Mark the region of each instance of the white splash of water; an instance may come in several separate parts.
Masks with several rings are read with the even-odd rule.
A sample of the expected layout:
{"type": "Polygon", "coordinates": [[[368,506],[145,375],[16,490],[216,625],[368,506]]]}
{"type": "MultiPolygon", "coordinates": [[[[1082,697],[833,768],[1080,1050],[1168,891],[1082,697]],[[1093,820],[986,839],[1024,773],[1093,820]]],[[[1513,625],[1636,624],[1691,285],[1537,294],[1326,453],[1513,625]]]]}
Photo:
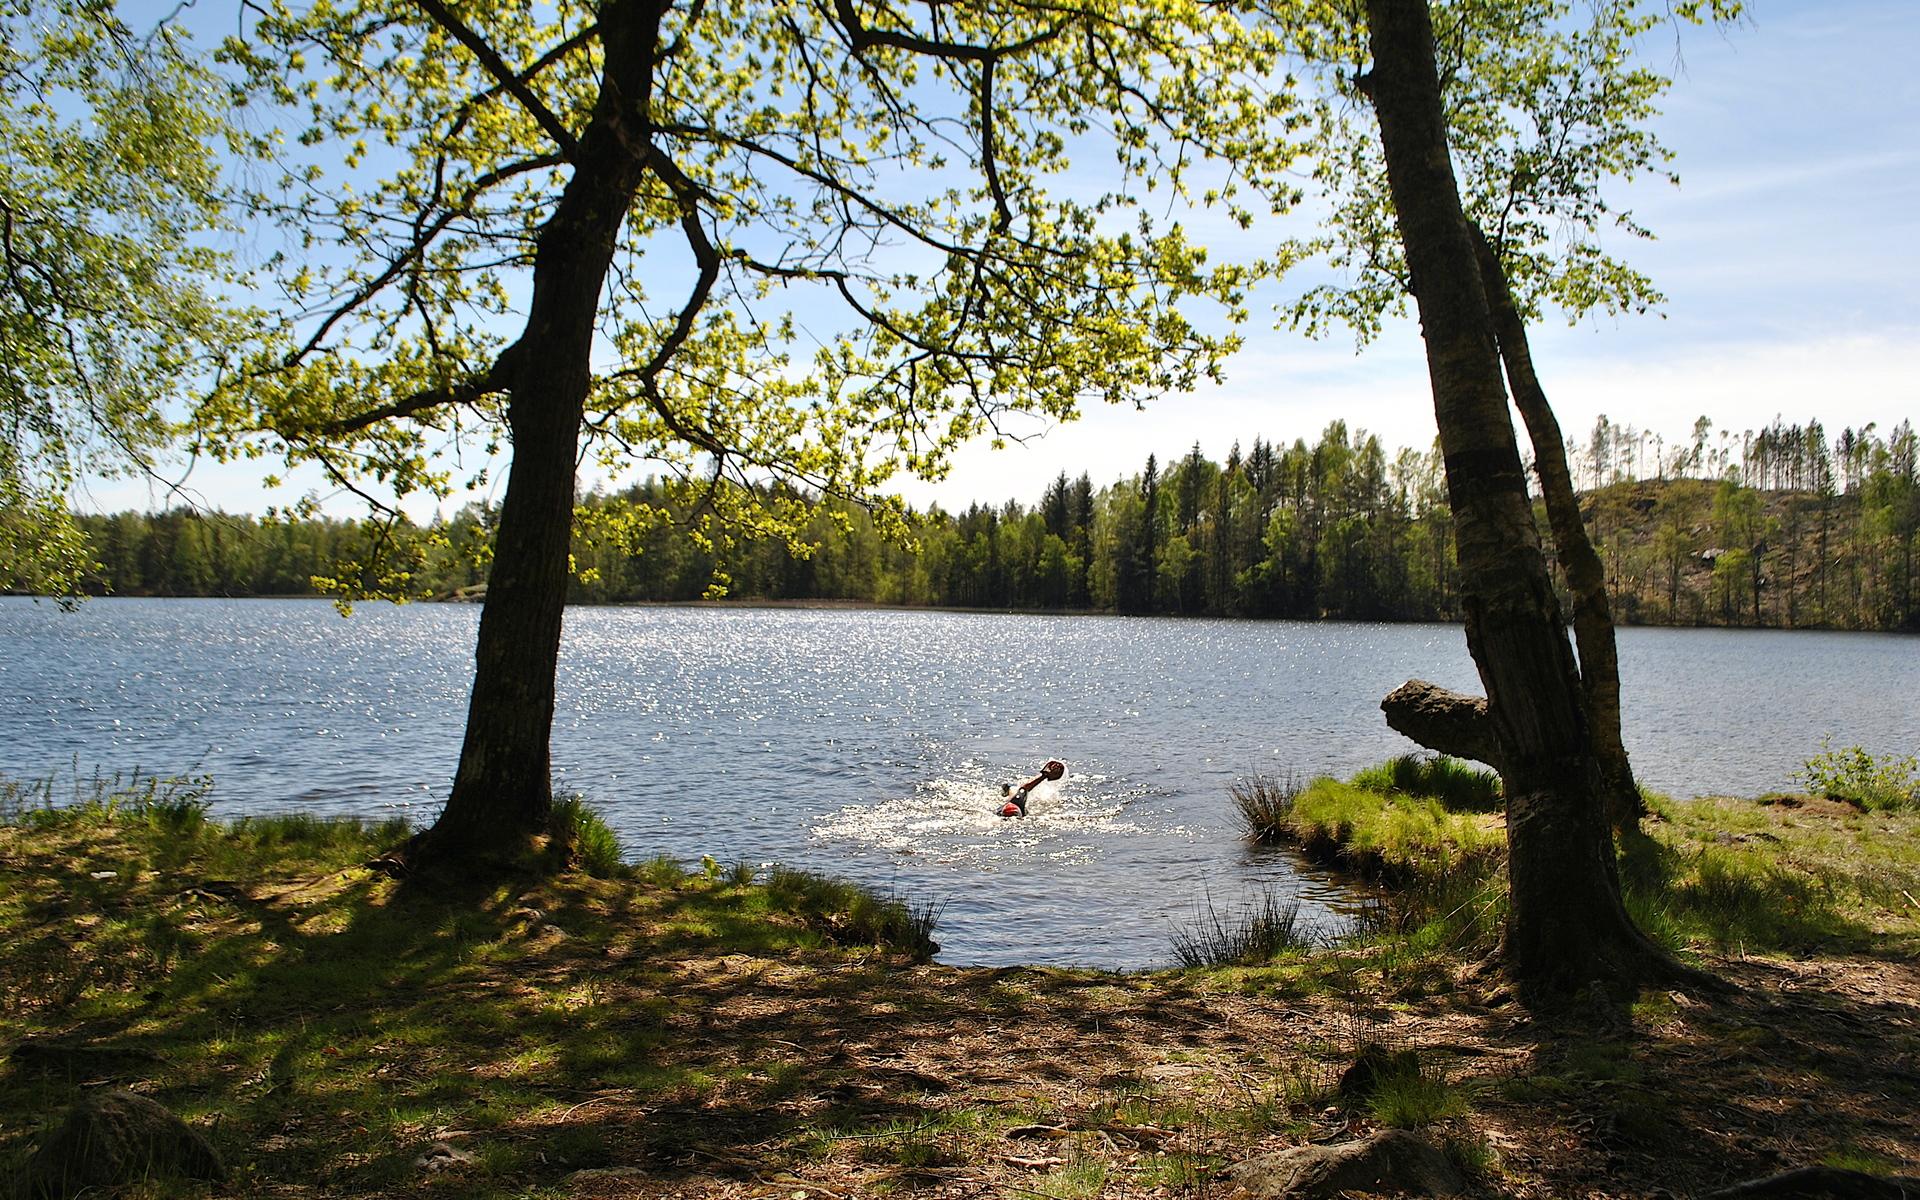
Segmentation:
{"type": "Polygon", "coordinates": [[[1123,818],[1126,807],[1142,790],[1118,787],[1112,779],[1098,775],[1071,776],[1063,783],[1043,782],[1030,792],[1025,818],[1002,817],[1002,781],[1011,781],[1007,771],[967,760],[951,772],[917,783],[911,793],[849,804],[814,826],[813,835],[820,840],[849,842],[890,853],[927,856],[939,862],[970,862],[989,870],[1036,860],[1079,860],[1087,857],[1094,842],[1148,833],[1145,828],[1123,818]]]}

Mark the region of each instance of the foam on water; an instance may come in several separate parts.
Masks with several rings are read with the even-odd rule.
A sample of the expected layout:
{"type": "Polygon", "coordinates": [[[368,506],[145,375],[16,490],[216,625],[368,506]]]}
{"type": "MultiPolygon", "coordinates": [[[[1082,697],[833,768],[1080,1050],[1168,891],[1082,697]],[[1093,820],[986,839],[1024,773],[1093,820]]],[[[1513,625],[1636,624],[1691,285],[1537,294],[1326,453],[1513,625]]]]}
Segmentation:
{"type": "Polygon", "coordinates": [[[968,761],[950,772],[916,783],[911,793],[849,803],[813,826],[813,837],[827,843],[852,843],[867,850],[922,856],[936,862],[966,864],[990,871],[1038,860],[1084,861],[1096,841],[1147,835],[1148,829],[1123,817],[1129,804],[1145,792],[1140,787],[1125,788],[1102,775],[1071,776],[1061,783],[1043,782],[1030,792],[1025,818],[1002,817],[1002,783],[1024,777],[1020,770],[968,761]]]}

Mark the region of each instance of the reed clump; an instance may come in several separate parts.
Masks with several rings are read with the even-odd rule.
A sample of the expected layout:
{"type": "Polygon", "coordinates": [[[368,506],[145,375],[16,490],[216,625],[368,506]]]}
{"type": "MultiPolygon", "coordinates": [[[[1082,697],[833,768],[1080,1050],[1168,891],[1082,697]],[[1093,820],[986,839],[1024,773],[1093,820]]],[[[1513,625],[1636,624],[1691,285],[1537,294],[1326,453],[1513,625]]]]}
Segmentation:
{"type": "Polygon", "coordinates": [[[1316,932],[1302,919],[1299,901],[1281,895],[1275,888],[1268,888],[1248,907],[1241,909],[1217,907],[1209,894],[1191,921],[1171,933],[1170,943],[1176,960],[1182,968],[1198,968],[1265,964],[1283,953],[1310,950],[1321,941],[1316,932]]]}
{"type": "Polygon", "coordinates": [[[564,861],[572,863],[596,878],[616,878],[633,874],[625,863],[618,838],[606,821],[577,794],[555,797],[549,818],[550,847],[564,861]]]}
{"type": "Polygon", "coordinates": [[[1287,823],[1302,788],[1290,770],[1282,776],[1259,773],[1233,783],[1228,790],[1242,826],[1250,840],[1258,844],[1272,845],[1289,841],[1287,823]]]}

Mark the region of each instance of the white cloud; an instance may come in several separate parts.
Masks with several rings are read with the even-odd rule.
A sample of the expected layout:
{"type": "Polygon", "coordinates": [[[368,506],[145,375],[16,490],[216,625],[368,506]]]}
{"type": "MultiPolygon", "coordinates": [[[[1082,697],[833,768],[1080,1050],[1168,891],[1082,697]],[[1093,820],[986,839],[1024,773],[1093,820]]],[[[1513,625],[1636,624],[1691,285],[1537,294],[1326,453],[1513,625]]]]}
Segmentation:
{"type": "Polygon", "coordinates": [[[1560,419],[1572,439],[1604,412],[1612,421],[1651,429],[1671,439],[1686,436],[1695,417],[1706,414],[1720,430],[1757,429],[1780,414],[1791,422],[1817,417],[1830,432],[1878,421],[1882,432],[1902,418],[1920,420],[1920,326],[1844,335],[1825,335],[1786,341],[1730,341],[1691,347],[1653,358],[1588,356],[1563,363],[1547,382],[1560,419]]]}

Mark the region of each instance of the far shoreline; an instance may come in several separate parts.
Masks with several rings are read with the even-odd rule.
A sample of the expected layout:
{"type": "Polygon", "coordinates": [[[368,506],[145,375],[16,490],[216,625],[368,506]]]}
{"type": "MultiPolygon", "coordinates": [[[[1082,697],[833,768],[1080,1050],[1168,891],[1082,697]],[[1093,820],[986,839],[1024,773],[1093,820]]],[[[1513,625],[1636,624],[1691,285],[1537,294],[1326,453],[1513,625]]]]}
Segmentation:
{"type": "MultiPolygon", "coordinates": [[[[729,597],[716,599],[588,601],[567,601],[566,609],[683,609],[933,613],[965,615],[1123,618],[1133,620],[1212,621],[1255,624],[1436,626],[1463,627],[1460,620],[1426,620],[1384,617],[1280,617],[1177,613],[1129,614],[1110,609],[1079,608],[1007,608],[900,604],[845,598],[811,598],[729,597]]],[[[1616,629],[1879,635],[1907,638],[1920,637],[1920,629],[1853,629],[1828,625],[1672,624],[1653,622],[1617,622],[1616,629]]],[[[135,600],[192,601],[305,601],[335,603],[337,598],[312,593],[269,595],[165,595],[142,593],[84,596],[83,603],[135,600]]],[[[441,595],[395,602],[377,598],[354,600],[353,605],[375,604],[482,605],[484,596],[441,595]]],[[[4,591],[0,597],[59,605],[62,598],[4,591]]]]}

